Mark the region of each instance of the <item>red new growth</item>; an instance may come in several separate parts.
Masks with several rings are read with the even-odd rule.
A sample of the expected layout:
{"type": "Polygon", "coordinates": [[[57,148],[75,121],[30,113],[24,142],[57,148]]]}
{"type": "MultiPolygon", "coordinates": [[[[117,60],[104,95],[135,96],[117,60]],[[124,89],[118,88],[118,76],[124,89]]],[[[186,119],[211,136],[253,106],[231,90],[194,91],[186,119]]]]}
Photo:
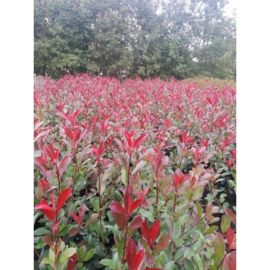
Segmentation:
{"type": "Polygon", "coordinates": [[[126,259],[129,269],[130,270],[138,270],[141,263],[144,257],[145,252],[143,249],[136,253],[136,245],[133,239],[131,238],[129,238],[126,250],[126,259]]]}
{"type": "Polygon", "coordinates": [[[151,228],[150,229],[145,221],[144,221],[142,225],[140,227],[141,232],[142,236],[146,239],[150,248],[153,248],[154,240],[159,237],[160,231],[160,220],[155,220],[151,228]]]}
{"type": "Polygon", "coordinates": [[[76,215],[76,213],[72,211],[70,211],[71,214],[75,222],[80,226],[84,225],[83,224],[83,219],[85,215],[85,213],[87,209],[86,205],[84,203],[79,209],[79,215],[76,215]]]}
{"type": "MultiPolygon", "coordinates": [[[[112,213],[112,215],[116,223],[120,228],[122,230],[124,230],[126,226],[126,222],[129,218],[131,214],[132,213],[139,207],[142,205],[143,200],[145,197],[149,189],[148,188],[142,193],[141,197],[133,202],[132,196],[133,194],[133,188],[131,184],[126,187],[126,188],[124,196],[124,207],[118,202],[112,202],[110,205],[110,209],[112,213]]],[[[132,226],[137,226],[137,224],[133,222],[132,226]]]]}

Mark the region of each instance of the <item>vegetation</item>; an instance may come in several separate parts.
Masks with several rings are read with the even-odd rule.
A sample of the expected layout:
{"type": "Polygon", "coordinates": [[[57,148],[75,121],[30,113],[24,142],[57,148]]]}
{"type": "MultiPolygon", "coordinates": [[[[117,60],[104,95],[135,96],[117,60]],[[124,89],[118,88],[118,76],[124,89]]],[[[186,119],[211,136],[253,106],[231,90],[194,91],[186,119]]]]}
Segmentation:
{"type": "Polygon", "coordinates": [[[43,85],[34,90],[34,124],[35,168],[34,179],[35,221],[35,269],[49,270],[96,269],[143,270],[147,269],[184,270],[236,270],[236,211],[235,204],[236,182],[236,148],[235,139],[236,109],[235,105],[236,95],[235,87],[229,86],[221,87],[206,80],[201,87],[199,83],[186,81],[151,79],[127,79],[122,82],[115,78],[103,77],[94,78],[85,74],[75,76],[69,75],[55,81],[45,78],[43,85]]]}
{"type": "Polygon", "coordinates": [[[177,79],[181,79],[200,76],[235,79],[235,20],[224,16],[223,9],[228,0],[192,0],[188,1],[176,0],[172,1],[150,0],[102,0],[98,1],[90,0],[34,0],[34,72],[38,75],[47,75],[53,78],[59,78],[66,74],[88,73],[95,74],[100,74],[122,78],[131,77],[152,78],[159,77],[163,79],[173,76],[177,79]]]}

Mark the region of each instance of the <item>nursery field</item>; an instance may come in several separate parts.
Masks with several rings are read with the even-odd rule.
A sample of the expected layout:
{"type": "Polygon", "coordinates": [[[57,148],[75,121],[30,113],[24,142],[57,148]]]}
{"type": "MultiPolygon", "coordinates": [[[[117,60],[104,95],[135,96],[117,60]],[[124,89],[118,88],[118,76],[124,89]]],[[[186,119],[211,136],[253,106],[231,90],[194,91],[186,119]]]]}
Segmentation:
{"type": "Polygon", "coordinates": [[[127,79],[122,82],[115,78],[103,77],[93,77],[81,74],[75,76],[69,75],[55,81],[47,78],[34,91],[34,259],[35,269],[81,269],[100,269],[143,270],[147,269],[184,270],[236,270],[236,87],[210,83],[207,79],[203,84],[195,81],[178,81],[172,78],[165,81],[158,79],[127,79]]]}

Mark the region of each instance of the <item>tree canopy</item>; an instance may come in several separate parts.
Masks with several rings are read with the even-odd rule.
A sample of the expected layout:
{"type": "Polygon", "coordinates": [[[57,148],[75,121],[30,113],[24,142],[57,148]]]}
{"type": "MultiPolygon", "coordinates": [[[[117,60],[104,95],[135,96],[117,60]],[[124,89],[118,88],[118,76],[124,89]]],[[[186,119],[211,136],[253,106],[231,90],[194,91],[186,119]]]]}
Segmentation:
{"type": "Polygon", "coordinates": [[[34,0],[34,71],[38,76],[47,74],[53,78],[57,78],[66,74],[87,73],[102,73],[109,76],[122,77],[134,77],[139,76],[143,78],[152,77],[166,78],[173,75],[176,79],[198,76],[204,76],[222,78],[235,78],[235,64],[236,52],[235,23],[234,19],[225,16],[223,10],[228,0],[177,0],[171,1],[155,0],[34,0]]]}

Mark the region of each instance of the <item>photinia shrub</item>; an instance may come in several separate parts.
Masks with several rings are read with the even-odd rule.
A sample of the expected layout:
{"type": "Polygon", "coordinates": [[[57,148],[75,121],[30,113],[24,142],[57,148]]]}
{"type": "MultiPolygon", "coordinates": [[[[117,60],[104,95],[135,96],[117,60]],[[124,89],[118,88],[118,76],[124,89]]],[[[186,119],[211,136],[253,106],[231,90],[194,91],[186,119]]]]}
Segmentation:
{"type": "Polygon", "coordinates": [[[206,82],[204,86],[195,82],[177,81],[173,78],[163,81],[159,79],[127,79],[122,82],[114,78],[104,77],[95,78],[82,74],[74,76],[68,75],[56,81],[46,78],[43,87],[34,90],[34,203],[34,241],[35,269],[69,269],[111,269],[128,270],[165,269],[232,270],[236,269],[236,131],[236,92],[234,87],[211,85],[206,82]]]}

